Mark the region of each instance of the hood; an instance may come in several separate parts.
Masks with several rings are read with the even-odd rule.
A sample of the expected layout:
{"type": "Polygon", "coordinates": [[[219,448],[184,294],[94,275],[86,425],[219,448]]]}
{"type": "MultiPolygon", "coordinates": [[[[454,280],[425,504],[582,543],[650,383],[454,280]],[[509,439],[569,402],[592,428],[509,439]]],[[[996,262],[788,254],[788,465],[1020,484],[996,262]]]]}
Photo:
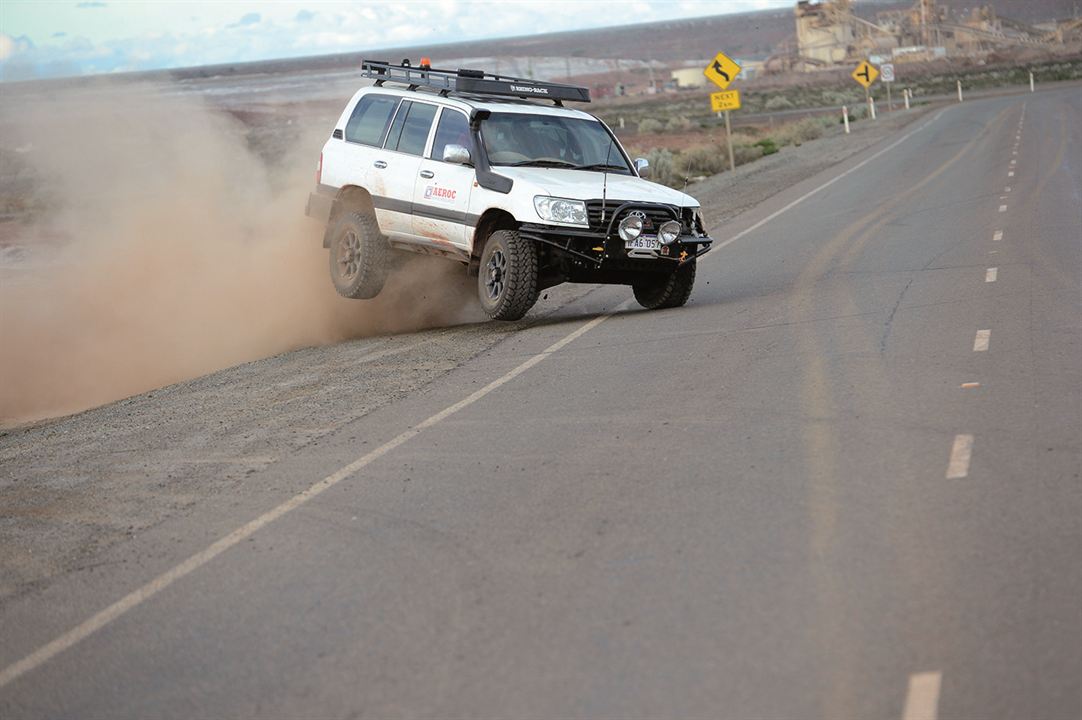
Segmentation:
{"type": "Polygon", "coordinates": [[[599,172],[554,168],[518,167],[494,166],[491,171],[513,179],[516,184],[516,192],[520,192],[519,187],[527,186],[533,189],[533,194],[584,200],[601,199],[604,191],[607,199],[625,201],[657,202],[682,207],[698,207],[700,203],[692,197],[674,189],[633,176],[611,173],[607,173],[607,190],[605,190],[605,173],[599,172]]]}

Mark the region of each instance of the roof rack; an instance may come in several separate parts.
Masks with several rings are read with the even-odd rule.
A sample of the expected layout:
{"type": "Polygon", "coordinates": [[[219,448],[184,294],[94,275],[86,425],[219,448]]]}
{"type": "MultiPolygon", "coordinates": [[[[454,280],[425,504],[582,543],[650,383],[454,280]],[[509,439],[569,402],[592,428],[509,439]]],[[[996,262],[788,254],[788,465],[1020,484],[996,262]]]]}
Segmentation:
{"type": "Polygon", "coordinates": [[[400,65],[391,64],[384,61],[362,61],[362,76],[375,80],[376,86],[382,86],[386,81],[407,85],[412,91],[422,87],[438,90],[441,95],[447,96],[450,92],[494,96],[553,100],[557,106],[562,106],[563,101],[590,102],[589,89],[584,87],[503,76],[476,70],[463,69],[453,70],[434,69],[425,64],[414,68],[406,58],[400,65]]]}

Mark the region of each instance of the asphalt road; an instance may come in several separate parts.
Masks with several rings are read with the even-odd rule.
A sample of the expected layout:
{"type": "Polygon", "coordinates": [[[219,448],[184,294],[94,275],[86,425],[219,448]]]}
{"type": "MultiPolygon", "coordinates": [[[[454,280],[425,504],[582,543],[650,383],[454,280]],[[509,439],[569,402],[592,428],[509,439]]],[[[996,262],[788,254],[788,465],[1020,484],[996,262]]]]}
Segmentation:
{"type": "MultiPolygon", "coordinates": [[[[0,620],[0,713],[1,717],[328,717],[1079,718],[1082,703],[1082,90],[1075,88],[969,102],[927,116],[888,141],[768,200],[714,232],[721,246],[704,259],[690,306],[652,313],[630,308],[621,287],[582,292],[549,316],[489,335],[470,327],[417,336],[445,348],[447,366],[313,440],[275,449],[209,500],[101,553],[86,569],[60,576],[4,604],[0,620]]],[[[205,434],[224,418],[235,432],[264,429],[233,409],[244,382],[205,402],[205,434]]],[[[118,427],[135,453],[157,424],[150,402],[137,425],[118,427]]],[[[318,396],[328,417],[359,401],[346,389],[318,396]]],[[[332,368],[364,385],[366,364],[332,368]]],[[[398,337],[397,359],[408,367],[412,340],[398,337]]],[[[64,423],[40,431],[42,442],[59,442],[64,423]]],[[[173,439],[195,454],[202,440],[173,439]]]]}

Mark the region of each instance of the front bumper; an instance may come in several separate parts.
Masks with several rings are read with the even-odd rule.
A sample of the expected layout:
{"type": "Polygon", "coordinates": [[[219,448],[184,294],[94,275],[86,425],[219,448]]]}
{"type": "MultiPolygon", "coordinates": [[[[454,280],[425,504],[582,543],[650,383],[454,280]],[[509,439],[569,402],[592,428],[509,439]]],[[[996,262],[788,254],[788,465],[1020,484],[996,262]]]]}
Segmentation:
{"type": "Polygon", "coordinates": [[[714,240],[707,235],[685,234],[669,245],[663,245],[658,251],[628,250],[618,234],[589,229],[529,223],[523,223],[519,230],[520,236],[543,244],[579,263],[583,263],[598,269],[610,267],[662,270],[666,267],[680,266],[696,259],[710,250],[714,240]]]}

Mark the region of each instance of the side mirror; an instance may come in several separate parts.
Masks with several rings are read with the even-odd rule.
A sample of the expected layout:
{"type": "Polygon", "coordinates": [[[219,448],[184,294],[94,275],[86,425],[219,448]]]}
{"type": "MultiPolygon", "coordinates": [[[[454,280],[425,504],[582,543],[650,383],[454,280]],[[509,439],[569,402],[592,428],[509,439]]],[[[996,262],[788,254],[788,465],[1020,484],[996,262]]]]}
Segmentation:
{"type": "Polygon", "coordinates": [[[645,158],[639,158],[635,159],[634,164],[636,170],[640,177],[646,177],[650,175],[649,168],[650,168],[649,161],[645,158]]]}
{"type": "Polygon", "coordinates": [[[463,165],[469,164],[471,159],[468,149],[460,145],[454,144],[449,144],[444,147],[442,161],[463,165]]]}

